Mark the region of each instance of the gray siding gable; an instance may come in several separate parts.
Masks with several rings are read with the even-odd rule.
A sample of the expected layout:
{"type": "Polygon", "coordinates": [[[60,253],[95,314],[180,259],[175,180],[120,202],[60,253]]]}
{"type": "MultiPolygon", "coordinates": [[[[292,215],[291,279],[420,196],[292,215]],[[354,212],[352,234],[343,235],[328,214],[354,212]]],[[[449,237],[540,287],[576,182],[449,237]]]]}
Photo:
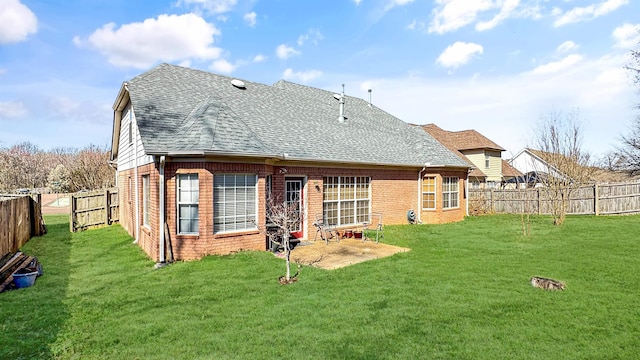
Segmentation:
{"type": "Polygon", "coordinates": [[[422,166],[426,163],[454,167],[469,167],[461,160],[420,128],[411,126],[361,99],[345,96],[345,123],[339,123],[339,103],[331,92],[281,80],[272,86],[243,80],[246,86],[243,90],[230,84],[233,78],[166,64],[161,65],[127,82],[144,148],[147,153],[194,152],[280,157],[305,161],[338,162],[411,166],[422,166]]]}

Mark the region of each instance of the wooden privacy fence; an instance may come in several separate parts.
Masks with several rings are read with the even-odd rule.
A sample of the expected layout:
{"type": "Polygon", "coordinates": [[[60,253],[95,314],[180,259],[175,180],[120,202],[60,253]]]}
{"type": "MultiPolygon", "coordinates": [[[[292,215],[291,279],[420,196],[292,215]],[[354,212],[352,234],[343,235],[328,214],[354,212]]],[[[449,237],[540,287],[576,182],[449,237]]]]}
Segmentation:
{"type": "Polygon", "coordinates": [[[33,236],[39,236],[45,233],[44,223],[42,219],[41,208],[41,198],[40,194],[35,194],[35,199],[28,195],[18,196],[0,195],[0,257],[15,252],[23,246],[33,236]]]}
{"type": "Polygon", "coordinates": [[[111,224],[119,221],[119,201],[117,188],[104,189],[104,190],[81,193],[70,194],[70,231],[75,232],[111,224]]]}
{"type": "MultiPolygon", "coordinates": [[[[577,188],[571,191],[567,214],[585,214],[606,215],[640,213],[640,181],[631,183],[605,184],[596,184],[577,188]]],[[[469,205],[471,214],[492,213],[511,213],[550,214],[552,201],[547,192],[544,188],[536,188],[532,189],[469,189],[469,205]]]]}

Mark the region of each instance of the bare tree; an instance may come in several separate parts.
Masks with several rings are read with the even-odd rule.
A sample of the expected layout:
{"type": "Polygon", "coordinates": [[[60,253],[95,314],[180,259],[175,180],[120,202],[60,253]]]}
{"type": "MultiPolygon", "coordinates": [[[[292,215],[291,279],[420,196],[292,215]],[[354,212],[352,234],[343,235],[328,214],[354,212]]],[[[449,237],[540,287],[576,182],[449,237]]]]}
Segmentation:
{"type": "Polygon", "coordinates": [[[290,202],[277,200],[273,197],[267,198],[266,221],[266,228],[261,230],[265,232],[269,239],[271,244],[275,244],[283,249],[284,256],[286,267],[286,275],[280,278],[280,283],[285,284],[295,282],[299,273],[300,267],[298,265],[298,273],[291,275],[291,252],[292,248],[291,241],[291,233],[296,230],[304,216],[304,210],[300,208],[299,202],[295,201],[290,202]]]}
{"type": "Polygon", "coordinates": [[[578,187],[589,182],[593,168],[590,164],[590,155],[582,149],[582,128],[580,122],[578,109],[574,109],[565,115],[560,112],[551,112],[541,118],[537,125],[535,138],[539,149],[535,154],[543,160],[543,165],[536,165],[537,178],[543,185],[543,189],[550,203],[550,209],[555,225],[562,225],[565,219],[571,195],[578,187]]]}
{"type": "MultiPolygon", "coordinates": [[[[28,142],[24,142],[8,148],[0,148],[0,191],[12,191],[19,188],[44,188],[53,181],[57,183],[62,179],[52,180],[48,178],[58,165],[62,165],[68,174],[68,185],[65,189],[72,192],[84,189],[90,190],[113,186],[115,179],[115,170],[109,166],[109,154],[106,148],[90,145],[81,150],[70,148],[59,148],[46,152],[40,149],[35,145],[28,142]]],[[[56,175],[63,176],[61,172],[56,175]]]]}
{"type": "MultiPolygon", "coordinates": [[[[615,169],[625,171],[631,176],[640,175],[640,116],[635,119],[629,129],[627,134],[621,136],[621,144],[614,153],[615,160],[613,163],[615,169]]],[[[640,51],[635,51],[631,50],[631,64],[625,67],[630,73],[634,82],[640,91],[640,51]]],[[[640,104],[636,105],[640,108],[640,104]]]]}

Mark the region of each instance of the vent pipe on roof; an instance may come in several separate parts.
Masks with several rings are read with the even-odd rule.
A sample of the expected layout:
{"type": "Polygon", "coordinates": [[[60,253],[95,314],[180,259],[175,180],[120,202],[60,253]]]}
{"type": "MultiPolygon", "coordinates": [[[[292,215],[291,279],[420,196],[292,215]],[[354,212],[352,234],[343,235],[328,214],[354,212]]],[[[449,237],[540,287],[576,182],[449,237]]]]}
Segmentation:
{"type": "Polygon", "coordinates": [[[345,119],[344,113],[344,109],[345,99],[344,101],[345,95],[345,86],[346,85],[342,84],[342,92],[339,100],[340,102],[340,114],[339,119],[338,119],[340,123],[344,123],[345,119]]]}
{"type": "Polygon", "coordinates": [[[368,107],[369,106],[370,108],[372,105],[372,89],[368,89],[369,101],[368,107]]]}

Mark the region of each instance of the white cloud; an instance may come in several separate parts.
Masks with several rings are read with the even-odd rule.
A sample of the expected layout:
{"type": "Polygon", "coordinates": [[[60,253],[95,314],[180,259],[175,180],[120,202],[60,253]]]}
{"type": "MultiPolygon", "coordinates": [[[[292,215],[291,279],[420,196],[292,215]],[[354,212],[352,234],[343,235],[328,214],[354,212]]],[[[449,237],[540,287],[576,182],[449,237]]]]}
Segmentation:
{"type": "Polygon", "coordinates": [[[628,4],[630,0],[606,0],[598,4],[593,4],[583,7],[576,7],[564,13],[559,8],[554,8],[553,13],[557,18],[554,23],[554,26],[558,27],[569,24],[578,22],[591,20],[597,17],[605,15],[615,10],[624,5],[628,4]]]}
{"type": "Polygon", "coordinates": [[[304,71],[294,72],[291,68],[287,68],[283,74],[283,78],[285,79],[299,81],[305,83],[320,77],[323,73],[321,71],[315,70],[304,71]]]}
{"type": "Polygon", "coordinates": [[[432,12],[433,17],[428,29],[429,33],[436,33],[441,34],[455,30],[476,21],[479,13],[492,8],[493,4],[491,0],[476,0],[472,1],[464,0],[436,0],[437,7],[432,12]]]}
{"type": "Polygon", "coordinates": [[[190,6],[194,6],[206,10],[210,13],[214,14],[218,14],[227,12],[233,9],[237,2],[237,0],[178,0],[177,5],[180,6],[185,5],[190,6]]]}
{"type": "Polygon", "coordinates": [[[575,42],[571,41],[566,41],[559,45],[558,48],[555,50],[559,53],[564,53],[569,52],[575,50],[577,50],[579,47],[575,42]]]}
{"type": "Polygon", "coordinates": [[[243,17],[244,20],[249,26],[254,27],[256,24],[256,20],[257,14],[254,12],[249,12],[251,13],[246,13],[243,17]]]}
{"type": "Polygon", "coordinates": [[[500,12],[496,15],[489,21],[479,22],[476,25],[476,30],[481,31],[491,29],[498,25],[505,20],[512,16],[513,13],[520,3],[520,0],[504,0],[501,5],[500,12]]]}
{"type": "Polygon", "coordinates": [[[324,36],[319,30],[315,29],[309,29],[307,33],[299,36],[297,42],[298,46],[302,46],[306,43],[309,42],[314,45],[318,45],[320,41],[324,39],[324,36]]]}
{"type": "Polygon", "coordinates": [[[390,10],[395,7],[404,6],[413,2],[415,0],[389,0],[385,6],[385,12],[390,10]]]}
{"type": "Polygon", "coordinates": [[[467,63],[477,54],[483,54],[483,46],[474,43],[456,42],[445,49],[436,60],[437,63],[446,68],[456,68],[467,63]]]}
{"type": "Polygon", "coordinates": [[[360,4],[362,0],[353,0],[356,5],[356,6],[360,4]]]}
{"type": "Polygon", "coordinates": [[[282,44],[277,47],[276,51],[276,55],[281,59],[286,59],[292,56],[299,55],[301,54],[301,52],[295,49],[284,44],[282,44]]]}
{"type": "Polygon", "coordinates": [[[27,107],[22,102],[18,101],[6,101],[4,102],[0,102],[0,120],[7,119],[15,118],[19,118],[25,116],[28,112],[27,107]]]}
{"type": "Polygon", "coordinates": [[[29,35],[37,33],[38,25],[38,20],[34,13],[26,6],[19,1],[21,0],[0,0],[0,44],[12,43],[26,40],[29,35]]]}
{"type": "Polygon", "coordinates": [[[537,67],[529,73],[536,75],[543,75],[555,73],[562,71],[569,68],[573,67],[584,59],[580,54],[571,54],[562,59],[558,61],[548,63],[537,67]]]}
{"type": "Polygon", "coordinates": [[[261,54],[258,54],[253,58],[253,62],[257,63],[266,61],[267,57],[261,54]]]}
{"type": "MultiPolygon", "coordinates": [[[[552,76],[539,76],[532,74],[510,74],[484,73],[477,78],[464,77],[429,78],[414,74],[397,78],[350,78],[349,83],[362,84],[359,97],[367,99],[366,89],[373,88],[373,104],[407,122],[417,124],[435,123],[444,129],[453,131],[475,129],[507,150],[503,155],[507,159],[528,144],[528,136],[540,115],[553,109],[566,110],[579,106],[581,117],[585,122],[584,145],[586,150],[604,153],[616,143],[620,133],[626,130],[629,122],[638,115],[633,105],[637,102],[637,93],[620,71],[629,58],[622,54],[618,56],[591,60],[585,59],[568,71],[557,73],[552,76]]],[[[317,86],[326,89],[330,89],[345,79],[331,77],[327,74],[317,86]]]]}
{"type": "Polygon", "coordinates": [[[614,45],[615,47],[624,49],[633,48],[640,44],[640,24],[631,24],[627,23],[618,27],[613,31],[612,35],[616,41],[614,45]]]}
{"type": "MultiPolygon", "coordinates": [[[[115,30],[115,23],[109,23],[92,33],[88,39],[88,44],[105,55],[110,63],[116,66],[125,67],[147,68],[159,61],[167,61],[172,62],[195,58],[205,60],[211,60],[220,57],[221,49],[212,46],[214,39],[214,35],[221,33],[212,24],[208,23],[200,16],[193,14],[186,14],[182,15],[161,15],[156,19],[147,19],[143,22],[125,24],[115,30]]],[[[77,46],[82,41],[74,39],[77,46]]]]}
{"type": "Polygon", "coordinates": [[[233,72],[236,68],[237,66],[223,59],[222,59],[214,61],[209,68],[219,73],[229,74],[233,72]]]}

